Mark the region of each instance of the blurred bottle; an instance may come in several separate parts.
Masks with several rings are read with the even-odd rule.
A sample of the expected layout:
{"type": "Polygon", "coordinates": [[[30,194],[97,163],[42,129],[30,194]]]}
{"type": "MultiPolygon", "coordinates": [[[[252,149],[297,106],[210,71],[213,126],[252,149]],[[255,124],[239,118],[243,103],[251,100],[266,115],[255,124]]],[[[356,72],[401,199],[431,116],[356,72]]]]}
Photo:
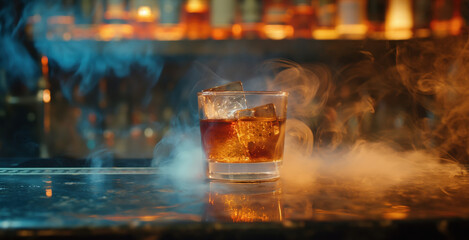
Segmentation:
{"type": "Polygon", "coordinates": [[[155,31],[158,11],[158,7],[155,1],[149,0],[131,0],[129,9],[130,15],[130,20],[131,18],[133,23],[134,29],[134,38],[141,39],[153,39],[155,31]]]}
{"type": "Polygon", "coordinates": [[[289,8],[289,1],[283,0],[264,0],[263,12],[264,32],[265,36],[270,39],[278,40],[292,38],[294,32],[293,28],[290,24],[291,15],[288,10],[289,8]]]}
{"type": "Polygon", "coordinates": [[[294,29],[294,38],[300,38],[307,39],[312,37],[313,28],[315,24],[314,11],[311,0],[295,0],[292,9],[292,15],[291,24],[294,29]]]}
{"type": "Polygon", "coordinates": [[[462,25],[462,20],[460,12],[460,0],[433,0],[433,18],[431,22],[431,28],[434,35],[439,37],[443,37],[449,35],[456,35],[460,34],[462,25]]]}
{"type": "Polygon", "coordinates": [[[110,23],[126,23],[128,19],[128,14],[125,9],[126,9],[126,5],[124,1],[125,0],[107,0],[105,6],[105,11],[104,16],[105,22],[110,23]]]}
{"type": "Polygon", "coordinates": [[[423,38],[431,36],[430,23],[432,19],[432,5],[431,1],[425,0],[414,0],[413,2],[414,24],[414,36],[419,38],[423,38]]]}
{"type": "Polygon", "coordinates": [[[93,9],[92,23],[96,25],[101,24],[103,23],[104,17],[104,11],[105,1],[103,0],[95,0],[93,6],[94,11],[93,9]]]}
{"type": "Polygon", "coordinates": [[[82,0],[78,2],[79,4],[74,6],[77,8],[76,21],[77,24],[91,24],[93,19],[93,0],[82,0]]]}
{"type": "Polygon", "coordinates": [[[379,39],[384,39],[385,24],[386,8],[387,0],[368,0],[367,5],[368,27],[368,35],[370,38],[379,39]]]}
{"type": "Polygon", "coordinates": [[[124,0],[107,0],[104,9],[104,23],[99,28],[99,35],[101,39],[107,41],[112,40],[129,39],[133,38],[134,29],[128,22],[129,19],[128,14],[124,0]]]}
{"type": "Polygon", "coordinates": [[[47,23],[46,25],[47,20],[47,16],[43,14],[43,13],[48,4],[41,4],[35,3],[37,4],[32,4],[31,11],[31,15],[28,17],[27,24],[25,27],[25,32],[28,38],[31,39],[40,40],[45,38],[46,37],[47,23]]]}
{"type": "Polygon", "coordinates": [[[249,39],[263,38],[262,25],[262,0],[241,0],[239,6],[239,13],[237,17],[237,23],[233,27],[233,34],[236,39],[242,39],[240,38],[249,39]]]}
{"type": "Polygon", "coordinates": [[[159,40],[180,40],[184,38],[185,29],[181,19],[182,13],[182,8],[183,0],[159,0],[159,22],[156,33],[156,38],[159,40]]]}
{"type": "Polygon", "coordinates": [[[47,24],[48,28],[46,36],[48,40],[62,40],[67,41],[71,40],[72,36],[72,32],[75,24],[74,11],[73,1],[69,0],[63,0],[58,2],[60,9],[56,15],[48,17],[47,24]]]}
{"type": "Polygon", "coordinates": [[[314,0],[313,3],[314,8],[318,10],[316,14],[317,18],[316,20],[317,24],[317,28],[313,32],[313,37],[316,39],[335,39],[339,36],[336,30],[337,10],[337,5],[336,0],[314,0]]]}
{"type": "Polygon", "coordinates": [[[93,39],[96,34],[96,29],[93,23],[93,10],[94,6],[93,4],[93,0],[83,0],[75,3],[75,9],[77,9],[75,16],[76,23],[74,28],[72,32],[72,39],[93,39]]]}
{"type": "Polygon", "coordinates": [[[186,3],[184,8],[185,12],[186,36],[187,38],[192,40],[199,39],[207,39],[210,37],[211,33],[209,18],[209,6],[207,0],[188,0],[186,3]]]}
{"type": "Polygon", "coordinates": [[[235,0],[228,0],[220,1],[214,0],[216,1],[211,1],[211,9],[210,13],[211,13],[210,17],[212,36],[213,39],[218,40],[227,39],[232,37],[232,28],[234,23],[235,11],[235,0]]]}
{"type": "Polygon", "coordinates": [[[361,39],[365,37],[367,30],[367,25],[365,24],[366,16],[366,9],[365,0],[338,0],[338,23],[336,28],[340,36],[344,38],[351,39],[361,39]]]}
{"type": "Polygon", "coordinates": [[[386,16],[386,28],[385,33],[386,39],[400,40],[401,39],[408,39],[412,37],[413,18],[412,13],[412,6],[410,1],[406,0],[389,0],[388,4],[388,8],[386,16]]]}

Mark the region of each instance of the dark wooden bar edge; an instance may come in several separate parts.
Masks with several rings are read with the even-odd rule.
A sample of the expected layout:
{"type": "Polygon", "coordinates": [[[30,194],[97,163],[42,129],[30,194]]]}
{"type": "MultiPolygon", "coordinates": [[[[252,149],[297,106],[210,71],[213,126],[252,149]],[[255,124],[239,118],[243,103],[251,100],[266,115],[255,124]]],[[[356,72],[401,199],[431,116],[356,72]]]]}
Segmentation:
{"type": "Polygon", "coordinates": [[[90,226],[82,228],[68,229],[16,229],[0,230],[0,239],[125,239],[238,239],[242,240],[257,239],[467,239],[469,226],[469,218],[450,218],[445,219],[405,220],[374,220],[352,221],[326,222],[298,221],[287,221],[276,223],[216,223],[212,222],[202,223],[145,223],[133,226],[126,225],[103,228],[90,226]]]}

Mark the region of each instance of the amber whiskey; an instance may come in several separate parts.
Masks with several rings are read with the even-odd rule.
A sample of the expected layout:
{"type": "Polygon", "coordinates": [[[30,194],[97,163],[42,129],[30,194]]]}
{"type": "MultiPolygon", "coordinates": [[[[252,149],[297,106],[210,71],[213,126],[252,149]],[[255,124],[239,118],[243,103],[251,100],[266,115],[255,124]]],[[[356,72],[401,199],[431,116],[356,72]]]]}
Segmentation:
{"type": "Polygon", "coordinates": [[[261,118],[257,117],[235,120],[224,120],[209,119],[200,121],[202,144],[209,162],[238,163],[245,163],[268,162],[280,161],[283,157],[283,153],[285,124],[285,120],[279,120],[275,118],[261,118]]]}
{"type": "Polygon", "coordinates": [[[184,19],[186,27],[186,38],[193,40],[200,39],[207,39],[211,36],[211,31],[209,17],[210,19],[209,12],[209,5],[207,0],[188,0],[184,7],[185,19],[184,19]]]}
{"type": "Polygon", "coordinates": [[[314,15],[314,11],[311,0],[295,0],[292,9],[292,13],[291,24],[294,29],[294,38],[298,38],[307,39],[312,37],[312,31],[315,24],[314,15]]]}
{"type": "Polygon", "coordinates": [[[235,0],[226,0],[222,1],[211,1],[210,20],[211,23],[212,39],[218,40],[227,39],[232,37],[232,28],[234,23],[235,13],[236,8],[235,7],[235,0]]]}
{"type": "Polygon", "coordinates": [[[365,22],[366,16],[366,9],[365,0],[338,0],[338,23],[336,28],[338,33],[342,38],[353,39],[360,39],[365,37],[368,28],[365,22]]]}
{"type": "Polygon", "coordinates": [[[183,0],[159,0],[159,23],[157,27],[156,33],[156,39],[161,40],[168,40],[166,41],[175,40],[180,40],[184,38],[185,31],[185,27],[182,21],[182,8],[183,0]]]}
{"type": "Polygon", "coordinates": [[[263,19],[264,25],[263,27],[265,36],[271,39],[278,40],[292,38],[294,31],[292,26],[290,25],[291,13],[289,10],[289,1],[283,0],[264,0],[264,4],[263,19]]]}
{"type": "Polygon", "coordinates": [[[238,12],[236,24],[233,27],[233,32],[234,38],[239,39],[243,38],[244,39],[252,39],[263,38],[262,23],[262,0],[241,0],[238,6],[239,11],[238,12]]]}

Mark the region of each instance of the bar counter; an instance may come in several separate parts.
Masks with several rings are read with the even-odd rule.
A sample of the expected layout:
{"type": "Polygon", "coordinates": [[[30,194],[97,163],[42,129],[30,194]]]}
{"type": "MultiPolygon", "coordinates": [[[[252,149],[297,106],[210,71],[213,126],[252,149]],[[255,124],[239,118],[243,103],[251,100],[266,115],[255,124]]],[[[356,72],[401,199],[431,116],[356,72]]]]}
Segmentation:
{"type": "Polygon", "coordinates": [[[25,163],[12,167],[3,163],[0,170],[0,239],[45,239],[54,238],[83,239],[240,239],[424,239],[467,239],[469,226],[469,179],[468,175],[454,176],[453,183],[442,186],[429,187],[427,183],[416,180],[408,184],[388,188],[382,191],[359,189],[349,184],[320,176],[314,185],[307,188],[285,184],[282,179],[274,182],[234,184],[208,181],[202,176],[181,178],[152,167],[118,166],[102,168],[76,167],[26,167],[25,163]]]}

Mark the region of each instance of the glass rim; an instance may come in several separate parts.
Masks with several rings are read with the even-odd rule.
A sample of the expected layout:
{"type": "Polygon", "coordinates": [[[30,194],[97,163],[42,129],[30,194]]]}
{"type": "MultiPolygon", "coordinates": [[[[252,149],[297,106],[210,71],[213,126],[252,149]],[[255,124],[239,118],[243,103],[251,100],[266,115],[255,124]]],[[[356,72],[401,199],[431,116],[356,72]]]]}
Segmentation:
{"type": "Polygon", "coordinates": [[[289,94],[288,92],[282,91],[202,91],[197,93],[198,96],[207,95],[254,95],[260,95],[279,96],[288,96],[289,94]]]}

